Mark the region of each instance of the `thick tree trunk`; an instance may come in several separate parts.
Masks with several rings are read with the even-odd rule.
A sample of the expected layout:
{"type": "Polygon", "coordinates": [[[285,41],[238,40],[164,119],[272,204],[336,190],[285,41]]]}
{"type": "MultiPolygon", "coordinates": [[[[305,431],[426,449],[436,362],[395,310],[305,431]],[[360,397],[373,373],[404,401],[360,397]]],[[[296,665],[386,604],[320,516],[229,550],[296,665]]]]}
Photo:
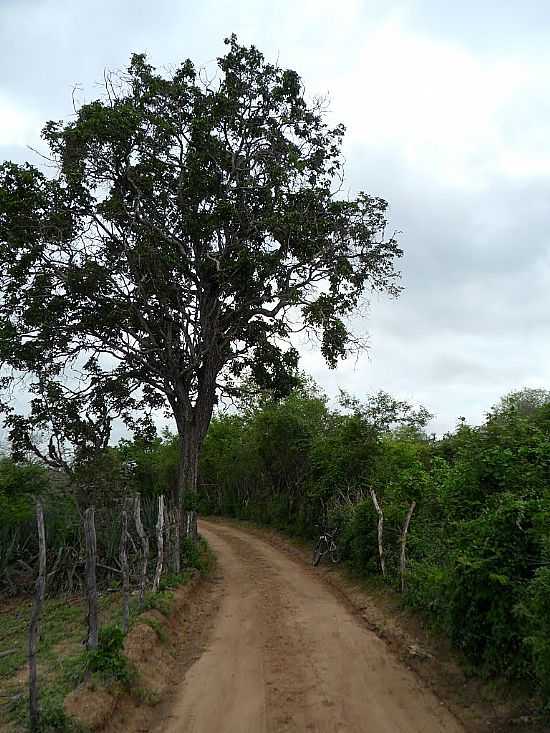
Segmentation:
{"type": "Polygon", "coordinates": [[[198,469],[200,452],[210,423],[214,402],[214,393],[207,401],[207,405],[200,410],[198,403],[190,418],[186,419],[181,418],[176,420],[180,442],[180,452],[177,479],[173,499],[174,506],[180,508],[180,533],[183,538],[188,536],[193,539],[196,537],[196,512],[188,505],[190,499],[194,499],[198,492],[198,469]],[[186,509],[193,511],[189,520],[186,509]]]}
{"type": "Polygon", "coordinates": [[[177,498],[177,505],[183,507],[187,499],[197,493],[198,473],[198,462],[200,450],[202,446],[203,438],[193,424],[190,422],[186,424],[186,430],[182,435],[180,432],[180,450],[176,490],[177,498]]]}
{"type": "Polygon", "coordinates": [[[198,468],[200,452],[211,420],[216,397],[216,380],[221,363],[216,366],[216,359],[211,358],[209,362],[205,363],[199,374],[198,395],[195,405],[191,404],[188,397],[189,391],[183,384],[178,396],[169,397],[177,427],[180,444],[180,452],[177,477],[171,502],[178,518],[178,544],[181,537],[195,540],[197,536],[197,514],[193,507],[189,506],[190,500],[194,500],[198,491],[198,468]]]}

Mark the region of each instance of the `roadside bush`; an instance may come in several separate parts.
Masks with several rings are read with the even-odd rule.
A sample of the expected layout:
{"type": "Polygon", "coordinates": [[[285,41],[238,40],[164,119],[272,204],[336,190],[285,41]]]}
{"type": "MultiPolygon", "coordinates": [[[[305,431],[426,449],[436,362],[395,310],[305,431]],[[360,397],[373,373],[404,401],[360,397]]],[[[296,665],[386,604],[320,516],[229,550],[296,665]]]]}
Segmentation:
{"type": "Polygon", "coordinates": [[[548,706],[550,711],[550,565],[539,569],[529,585],[522,602],[518,604],[517,613],[525,625],[525,635],[523,641],[532,660],[534,672],[548,702],[548,706]]]}
{"type": "Polygon", "coordinates": [[[116,680],[127,685],[133,681],[133,673],[130,663],[123,653],[124,639],[124,632],[119,626],[109,625],[100,628],[97,649],[86,651],[86,662],[88,670],[94,673],[98,673],[104,680],[116,680]]]}
{"type": "Polygon", "coordinates": [[[538,680],[550,700],[550,626],[550,581],[547,571],[550,561],[550,405],[546,400],[550,393],[528,390],[505,397],[478,427],[468,426],[462,418],[454,431],[438,440],[425,434],[427,411],[414,408],[383,393],[368,397],[364,403],[342,394],[339,409],[330,410],[322,394],[302,387],[290,397],[275,403],[261,402],[239,414],[213,420],[200,464],[200,478],[212,512],[250,519],[311,539],[315,523],[336,525],[341,528],[339,540],[344,560],[359,574],[380,576],[377,533],[378,518],[368,491],[374,488],[384,513],[384,544],[388,584],[399,587],[400,532],[411,501],[417,502],[408,534],[405,603],[420,610],[464,652],[474,669],[485,675],[538,680]]]}
{"type": "Polygon", "coordinates": [[[174,599],[174,593],[170,590],[166,589],[158,592],[157,593],[151,592],[145,594],[143,609],[146,610],[157,610],[163,615],[167,617],[171,615],[174,599]]]}

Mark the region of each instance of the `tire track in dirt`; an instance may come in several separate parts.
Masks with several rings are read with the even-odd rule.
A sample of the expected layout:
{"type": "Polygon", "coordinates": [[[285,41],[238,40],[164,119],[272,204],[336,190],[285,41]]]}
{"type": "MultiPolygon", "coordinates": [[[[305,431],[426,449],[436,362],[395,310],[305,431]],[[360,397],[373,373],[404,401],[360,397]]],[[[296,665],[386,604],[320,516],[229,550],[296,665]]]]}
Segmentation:
{"type": "Polygon", "coordinates": [[[189,670],[174,696],[170,716],[154,729],[159,733],[288,733],[292,731],[394,733],[461,733],[463,728],[427,687],[390,652],[384,642],[361,624],[350,610],[312,570],[258,537],[228,525],[201,521],[200,528],[216,555],[223,593],[215,627],[202,655],[189,670]]]}

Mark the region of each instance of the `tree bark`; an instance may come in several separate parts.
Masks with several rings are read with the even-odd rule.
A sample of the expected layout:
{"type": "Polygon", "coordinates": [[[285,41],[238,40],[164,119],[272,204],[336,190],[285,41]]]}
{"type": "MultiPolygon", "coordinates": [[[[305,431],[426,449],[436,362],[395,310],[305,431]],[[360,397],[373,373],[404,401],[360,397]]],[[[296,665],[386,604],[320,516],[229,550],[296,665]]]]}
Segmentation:
{"type": "Polygon", "coordinates": [[[84,518],[84,523],[86,546],[86,579],[88,602],[88,628],[87,649],[96,649],[98,645],[98,603],[96,577],[97,552],[96,537],[94,518],[94,507],[90,507],[85,511],[84,518]]]}
{"type": "Polygon", "coordinates": [[[157,528],[157,561],[153,585],[153,592],[158,592],[163,566],[164,544],[164,496],[161,494],[158,498],[158,516],[156,530],[157,528]]]}
{"type": "Polygon", "coordinates": [[[39,634],[39,622],[45,595],[46,569],[46,544],[42,499],[36,498],[36,512],[39,549],[39,573],[36,581],[34,602],[29,629],[28,663],[29,669],[29,708],[30,728],[32,733],[36,733],[40,728],[39,694],[37,676],[37,653],[39,634]]]}
{"type": "Polygon", "coordinates": [[[142,561],[140,577],[139,596],[139,600],[140,606],[143,606],[144,600],[148,561],[149,551],[149,542],[143,526],[141,518],[140,496],[138,493],[135,498],[134,515],[136,530],[140,538],[142,550],[142,561]]]}
{"type": "Polygon", "coordinates": [[[126,508],[123,508],[121,518],[121,534],[119,555],[122,578],[123,621],[123,632],[127,633],[129,625],[129,573],[127,551],[128,527],[128,517],[126,508]]]}
{"type": "Polygon", "coordinates": [[[405,519],[401,534],[400,541],[401,546],[400,561],[401,591],[404,592],[405,588],[406,551],[406,543],[407,535],[412,515],[416,506],[416,501],[413,501],[410,506],[405,519]]]}
{"type": "MultiPolygon", "coordinates": [[[[170,400],[176,421],[180,443],[180,452],[177,479],[173,499],[173,504],[183,509],[187,496],[197,494],[199,456],[211,419],[215,402],[215,387],[217,371],[215,365],[206,367],[201,376],[196,404],[192,407],[188,405],[186,409],[182,407],[184,400],[170,400]]],[[[181,534],[185,528],[180,523],[181,534]]],[[[181,523],[184,519],[183,513],[180,518],[181,523]]]]}
{"type": "Polygon", "coordinates": [[[371,497],[376,511],[378,515],[378,544],[380,563],[382,574],[385,578],[385,562],[383,544],[383,530],[384,520],[383,513],[380,507],[375,491],[371,487],[370,491],[371,497]]]}

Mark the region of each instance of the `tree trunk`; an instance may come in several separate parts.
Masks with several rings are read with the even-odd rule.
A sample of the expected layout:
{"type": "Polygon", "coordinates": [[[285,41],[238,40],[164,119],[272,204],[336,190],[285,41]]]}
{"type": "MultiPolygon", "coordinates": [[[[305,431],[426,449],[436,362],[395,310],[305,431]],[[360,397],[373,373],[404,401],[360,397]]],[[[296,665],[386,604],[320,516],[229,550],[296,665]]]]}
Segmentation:
{"type": "Polygon", "coordinates": [[[119,557],[120,561],[122,580],[123,619],[123,632],[127,633],[129,625],[129,573],[127,551],[128,525],[128,517],[126,508],[122,509],[121,526],[121,533],[119,557]]]}
{"type": "Polygon", "coordinates": [[[87,649],[96,649],[98,645],[98,603],[96,579],[97,548],[96,543],[96,536],[94,520],[94,508],[90,507],[85,511],[84,518],[84,523],[86,546],[86,581],[88,601],[88,628],[87,649]]]}
{"type": "Polygon", "coordinates": [[[179,436],[181,441],[179,460],[176,491],[178,505],[183,508],[186,501],[197,492],[198,470],[198,460],[202,441],[199,437],[197,430],[191,423],[187,423],[187,431],[179,436]]]}
{"type": "Polygon", "coordinates": [[[406,551],[406,543],[407,535],[412,515],[416,505],[416,501],[413,501],[410,506],[406,516],[401,534],[400,541],[401,546],[400,561],[401,591],[404,592],[405,588],[406,551]]]}
{"type": "Polygon", "coordinates": [[[136,530],[140,538],[142,549],[142,563],[140,576],[139,597],[140,606],[143,606],[144,600],[148,561],[149,551],[149,542],[143,526],[141,518],[140,496],[138,492],[135,498],[134,515],[136,530]]]}
{"type": "Polygon", "coordinates": [[[179,461],[177,483],[174,502],[178,509],[179,519],[178,526],[180,538],[187,538],[195,542],[197,535],[196,527],[197,513],[192,504],[198,492],[198,465],[200,450],[202,446],[208,425],[202,426],[200,430],[194,425],[188,424],[187,432],[180,434],[181,447],[179,461]]]}
{"type": "MultiPolygon", "coordinates": [[[[215,402],[216,380],[217,372],[215,366],[210,365],[201,376],[196,404],[192,407],[188,405],[187,408],[182,407],[184,400],[170,400],[176,422],[180,443],[180,451],[177,480],[173,498],[174,504],[183,509],[189,495],[195,496],[197,492],[199,455],[210,423],[215,402]]],[[[185,519],[182,514],[181,520],[185,519]]]]}
{"type": "Polygon", "coordinates": [[[155,574],[153,584],[153,592],[158,592],[163,566],[164,542],[164,496],[160,495],[158,498],[158,516],[156,530],[157,528],[157,561],[155,574]]]}
{"type": "Polygon", "coordinates": [[[375,508],[378,514],[378,547],[379,551],[380,563],[382,574],[385,578],[385,562],[383,544],[383,530],[384,520],[383,513],[380,507],[375,491],[371,487],[370,491],[371,497],[375,508]]]}
{"type": "Polygon", "coordinates": [[[32,733],[36,733],[40,728],[39,696],[37,678],[37,663],[36,659],[39,635],[39,622],[45,594],[46,568],[46,547],[43,508],[42,502],[39,497],[36,501],[36,512],[39,547],[39,573],[36,582],[35,596],[29,629],[28,663],[29,667],[29,708],[30,728],[32,733]]]}

